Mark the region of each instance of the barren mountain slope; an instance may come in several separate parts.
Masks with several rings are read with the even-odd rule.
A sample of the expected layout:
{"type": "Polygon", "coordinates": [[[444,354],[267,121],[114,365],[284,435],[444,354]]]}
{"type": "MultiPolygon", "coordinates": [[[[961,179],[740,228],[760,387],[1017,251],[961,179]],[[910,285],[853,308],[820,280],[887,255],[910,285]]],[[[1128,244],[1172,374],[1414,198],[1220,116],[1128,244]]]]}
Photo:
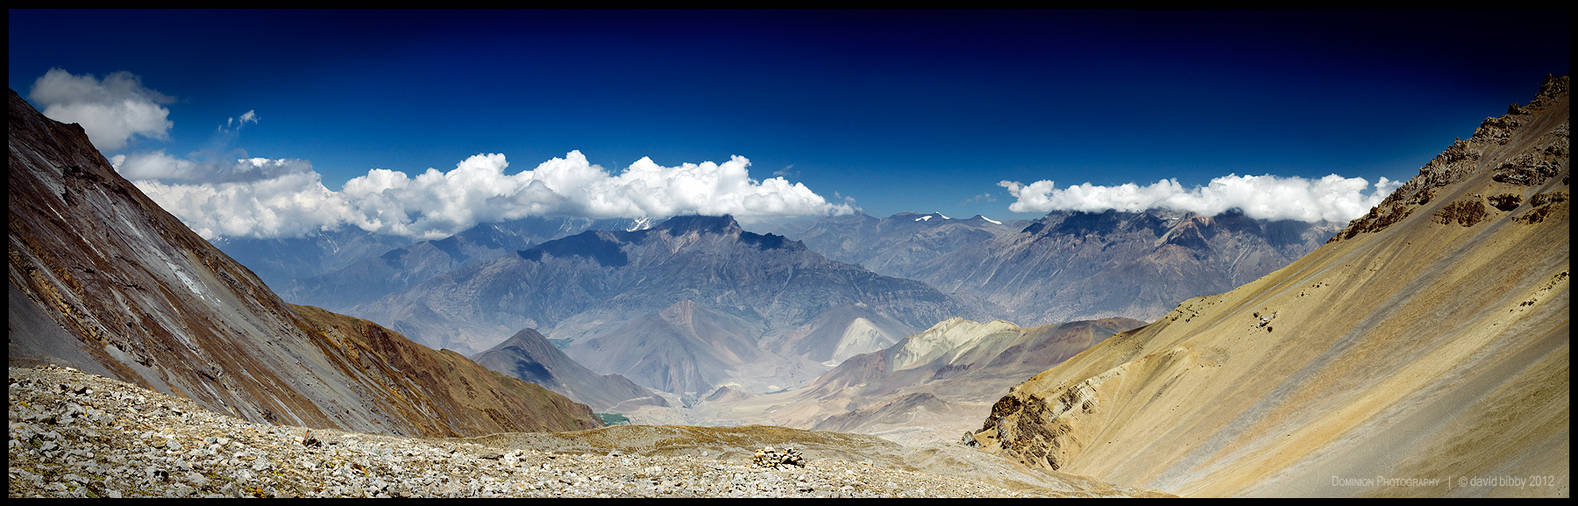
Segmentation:
{"type": "Polygon", "coordinates": [[[464,435],[516,430],[566,430],[600,426],[589,409],[529,383],[505,378],[458,356],[424,348],[399,335],[359,320],[285,304],[250,272],[183,225],[116,172],[88,140],[81,127],[47,120],[12,90],[9,104],[8,357],[11,364],[28,365],[44,362],[68,365],[192,399],[207,408],[249,420],[400,434],[464,435]]]}
{"type": "Polygon", "coordinates": [[[1456,142],[1367,216],[1354,221],[1335,239],[1288,266],[1229,292],[1187,300],[1158,322],[1112,338],[1020,384],[998,402],[974,439],[987,450],[1010,454],[1029,464],[1182,495],[1410,496],[1564,496],[1569,494],[1569,79],[1547,79],[1534,102],[1485,121],[1470,140],[1456,142]],[[1555,483],[1517,487],[1469,480],[1500,476],[1550,476],[1555,483]]]}

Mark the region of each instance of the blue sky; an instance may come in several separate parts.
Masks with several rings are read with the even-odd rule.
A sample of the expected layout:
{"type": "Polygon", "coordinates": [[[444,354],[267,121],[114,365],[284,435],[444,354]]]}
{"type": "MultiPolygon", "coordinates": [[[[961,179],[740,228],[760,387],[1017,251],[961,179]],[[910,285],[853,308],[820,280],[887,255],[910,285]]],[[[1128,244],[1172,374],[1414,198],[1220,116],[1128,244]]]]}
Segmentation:
{"type": "Polygon", "coordinates": [[[592,162],[616,173],[645,155],[662,167],[747,156],[751,178],[781,175],[832,201],[836,192],[873,215],[934,210],[957,216],[1030,217],[1007,210],[1014,200],[998,181],[1144,185],[1166,177],[1190,187],[1230,173],[1406,179],[1440,150],[1513,102],[1528,102],[1545,74],[1568,74],[1569,11],[435,11],[9,11],[9,86],[24,96],[51,67],[79,75],[130,71],[148,88],[170,97],[168,140],[133,138],[123,152],[158,149],[182,155],[221,141],[257,157],[307,159],[331,190],[375,167],[416,174],[430,167],[447,171],[474,154],[503,152],[515,172],[576,149],[592,162]],[[216,126],[252,109],[260,120],[234,139],[215,141],[216,126]]]}

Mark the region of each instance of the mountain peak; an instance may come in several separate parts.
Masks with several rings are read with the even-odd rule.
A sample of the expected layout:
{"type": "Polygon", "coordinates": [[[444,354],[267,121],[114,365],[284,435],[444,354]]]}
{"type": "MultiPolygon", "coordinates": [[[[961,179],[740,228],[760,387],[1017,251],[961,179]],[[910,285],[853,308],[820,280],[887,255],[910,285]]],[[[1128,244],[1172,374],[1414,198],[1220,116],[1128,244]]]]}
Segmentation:
{"type": "Polygon", "coordinates": [[[901,221],[908,220],[918,222],[932,222],[933,219],[939,222],[943,220],[951,220],[951,218],[939,212],[923,213],[905,211],[891,215],[888,219],[901,221]]]}
{"type": "Polygon", "coordinates": [[[538,341],[546,342],[547,338],[538,331],[530,327],[526,327],[516,333],[509,338],[499,344],[494,348],[502,347],[514,344],[528,343],[538,341]]]}
{"type": "MultiPolygon", "coordinates": [[[[1547,76],[1534,99],[1526,106],[1510,105],[1505,115],[1486,118],[1469,139],[1458,139],[1421,168],[1418,173],[1362,216],[1351,221],[1343,232],[1332,237],[1329,242],[1351,239],[1359,234],[1383,230],[1431,204],[1432,200],[1452,197],[1437,194],[1441,189],[1482,172],[1492,172],[1491,179],[1508,187],[1537,187],[1554,178],[1561,177],[1564,185],[1567,181],[1561,171],[1569,157],[1564,114],[1568,106],[1569,76],[1547,76]],[[1518,148],[1521,154],[1498,163],[1487,162],[1509,148],[1518,148]],[[1550,118],[1561,118],[1559,125],[1550,118]]],[[[1459,199],[1457,204],[1482,211],[1486,208],[1476,193],[1472,199],[1459,199]]]]}
{"type": "Polygon", "coordinates": [[[1557,76],[1548,74],[1542,83],[1536,96],[1529,104],[1530,107],[1538,107],[1544,105],[1550,101],[1566,97],[1568,94],[1570,82],[1570,76],[1557,76]]]}
{"type": "Polygon", "coordinates": [[[737,234],[743,230],[731,214],[719,216],[685,215],[672,217],[652,229],[668,231],[672,235],[678,235],[691,232],[706,233],[713,233],[722,235],[737,234]]]}

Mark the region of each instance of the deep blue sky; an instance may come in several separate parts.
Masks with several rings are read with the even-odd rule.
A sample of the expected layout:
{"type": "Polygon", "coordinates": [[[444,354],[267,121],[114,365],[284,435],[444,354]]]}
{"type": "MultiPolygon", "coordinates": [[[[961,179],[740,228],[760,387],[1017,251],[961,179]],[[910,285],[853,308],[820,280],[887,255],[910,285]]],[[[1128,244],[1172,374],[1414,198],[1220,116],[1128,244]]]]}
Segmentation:
{"type": "Polygon", "coordinates": [[[171,141],[138,141],[128,149],[164,149],[175,155],[198,149],[227,118],[255,109],[262,122],[245,130],[238,146],[257,156],[309,159],[332,189],[375,166],[417,173],[431,166],[446,171],[471,154],[502,151],[519,171],[575,148],[616,173],[643,155],[665,165],[747,156],[758,179],[791,165],[791,177],[830,199],[836,191],[877,216],[905,210],[1011,217],[999,180],[1145,184],[1168,176],[1192,186],[1229,173],[1406,179],[1456,137],[1468,137],[1482,119],[1531,99],[1544,75],[1569,73],[1569,11],[1092,11],[921,12],[803,11],[281,11],[11,11],[9,15],[9,86],[26,96],[34,81],[52,66],[100,77],[122,69],[141,76],[145,86],[173,97],[171,141]],[[997,201],[962,203],[983,192],[997,201]]]}

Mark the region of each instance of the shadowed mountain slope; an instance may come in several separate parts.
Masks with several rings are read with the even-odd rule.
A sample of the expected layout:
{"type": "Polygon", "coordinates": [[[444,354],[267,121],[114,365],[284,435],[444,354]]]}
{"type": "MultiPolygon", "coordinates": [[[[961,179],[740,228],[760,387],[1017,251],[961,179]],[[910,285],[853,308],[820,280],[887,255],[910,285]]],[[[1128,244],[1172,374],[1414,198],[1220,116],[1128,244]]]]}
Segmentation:
{"type": "Polygon", "coordinates": [[[602,411],[618,411],[640,405],[666,406],[666,401],[624,377],[615,374],[599,375],[576,362],[536,331],[528,328],[522,330],[498,345],[472,357],[476,362],[493,370],[543,386],[602,411]]]}

